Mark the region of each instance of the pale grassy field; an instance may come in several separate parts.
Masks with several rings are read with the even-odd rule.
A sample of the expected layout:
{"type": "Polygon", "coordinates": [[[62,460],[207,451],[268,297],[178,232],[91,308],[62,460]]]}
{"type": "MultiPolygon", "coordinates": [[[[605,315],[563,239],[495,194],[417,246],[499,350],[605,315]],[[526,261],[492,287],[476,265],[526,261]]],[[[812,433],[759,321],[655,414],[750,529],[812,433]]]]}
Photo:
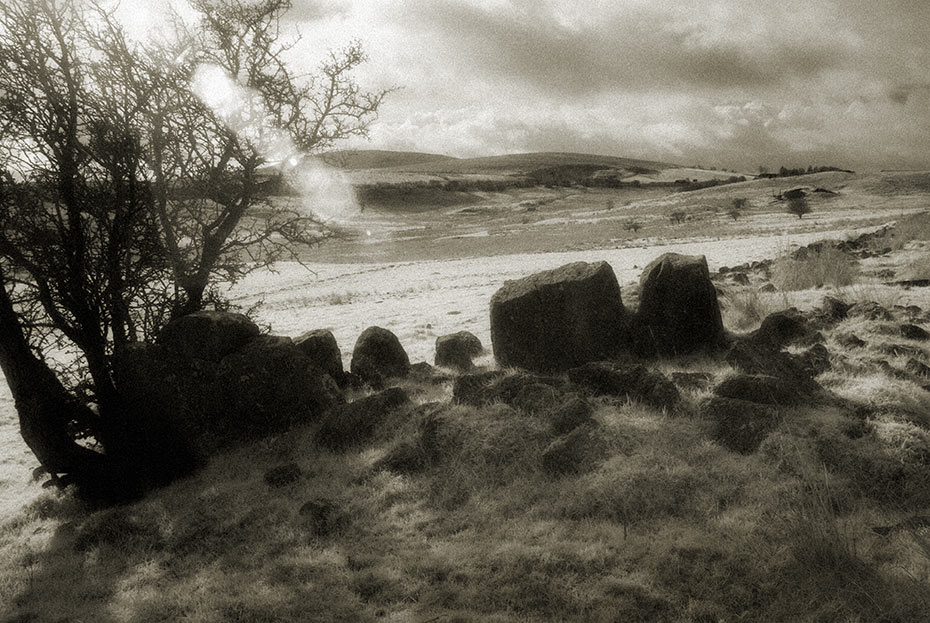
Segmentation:
{"type": "MultiPolygon", "coordinates": [[[[371,443],[338,455],[317,446],[312,425],[219,456],[202,472],[125,507],[95,512],[31,479],[33,460],[19,438],[7,388],[0,395],[0,621],[197,621],[666,621],[922,621],[930,607],[930,546],[925,529],[904,529],[882,538],[871,529],[930,512],[930,497],[919,476],[930,468],[930,393],[875,367],[878,357],[901,369],[906,357],[884,355],[895,325],[850,319],[827,334],[827,345],[842,363],[819,379],[833,393],[875,412],[868,432],[853,436],[861,422],[834,406],[799,407],[753,456],[737,455],[710,441],[697,409],[707,390],[688,391],[677,413],[662,412],[634,402],[597,402],[595,415],[612,454],[595,471],[554,480],[537,467],[546,438],[539,422],[498,409],[453,408],[446,417],[455,439],[442,463],[417,476],[373,469],[374,464],[412,434],[412,422],[387,422],[371,443]],[[319,533],[299,511],[306,500],[333,500],[343,517],[331,533],[319,533]],[[269,488],[262,478],[268,469],[293,461],[304,471],[299,481],[282,489],[269,488]],[[845,353],[836,341],[843,332],[854,332],[870,342],[861,352],[845,353]],[[883,478],[901,467],[909,498],[883,478]]],[[[246,279],[229,292],[245,308],[263,300],[256,316],[276,334],[293,336],[318,327],[333,329],[347,365],[355,338],[369,325],[394,330],[414,361],[432,361],[435,337],[466,328],[490,347],[488,302],[504,281],[573,261],[609,261],[623,286],[637,280],[644,265],[664,251],[706,255],[711,269],[774,257],[817,239],[849,237],[930,205],[925,191],[884,195],[888,187],[852,178],[847,194],[800,222],[763,199],[772,189],[752,187],[758,202],[744,218],[732,223],[718,212],[748,188],[707,189],[695,195],[637,200],[621,210],[655,220],[639,237],[616,233],[623,216],[601,213],[608,194],[564,195],[534,214],[535,224],[509,212],[498,218],[434,214],[430,230],[410,230],[410,216],[364,213],[353,226],[376,229],[372,234],[321,251],[308,268],[291,263],[246,279]],[[518,254],[501,240],[551,236],[577,249],[518,254]],[[684,205],[696,213],[714,206],[718,214],[676,229],[663,214],[684,205]],[[439,240],[458,236],[459,248],[439,240]]],[[[769,312],[792,306],[813,309],[826,294],[891,306],[916,304],[930,311],[930,289],[884,286],[880,270],[920,270],[927,249],[902,246],[895,254],[861,261],[862,274],[853,285],[763,294],[751,303],[769,312]]],[[[733,372],[718,360],[663,361],[662,371],[702,371],[718,380],[733,372]]],[[[451,387],[406,383],[414,403],[449,400],[451,387]]],[[[724,311],[728,328],[748,330],[746,325],[732,306],[724,311]]]]}

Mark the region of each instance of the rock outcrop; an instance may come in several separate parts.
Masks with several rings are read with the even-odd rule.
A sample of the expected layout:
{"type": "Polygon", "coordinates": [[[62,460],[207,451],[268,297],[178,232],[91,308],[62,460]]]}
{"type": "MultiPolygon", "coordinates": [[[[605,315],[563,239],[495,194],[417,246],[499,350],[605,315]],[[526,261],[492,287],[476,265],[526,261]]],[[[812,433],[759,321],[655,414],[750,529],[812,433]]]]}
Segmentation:
{"type": "Polygon", "coordinates": [[[395,334],[388,330],[377,326],[366,328],[358,338],[354,347],[350,366],[351,372],[370,384],[379,388],[385,378],[402,378],[408,375],[410,368],[410,361],[408,355],[395,334]]]}
{"type": "Polygon", "coordinates": [[[641,354],[680,355],[703,351],[719,350],[727,344],[715,288],[711,281],[705,256],[688,256],[672,253],[666,253],[657,258],[644,269],[640,281],[640,306],[635,316],[632,330],[634,343],[641,354]]]}
{"type": "Polygon", "coordinates": [[[515,366],[534,371],[561,371],[592,361],[611,357],[624,350],[627,340],[626,317],[617,280],[611,266],[604,261],[592,264],[577,262],[514,281],[509,281],[493,295],[490,306],[492,347],[495,357],[501,366],[515,366]]]}

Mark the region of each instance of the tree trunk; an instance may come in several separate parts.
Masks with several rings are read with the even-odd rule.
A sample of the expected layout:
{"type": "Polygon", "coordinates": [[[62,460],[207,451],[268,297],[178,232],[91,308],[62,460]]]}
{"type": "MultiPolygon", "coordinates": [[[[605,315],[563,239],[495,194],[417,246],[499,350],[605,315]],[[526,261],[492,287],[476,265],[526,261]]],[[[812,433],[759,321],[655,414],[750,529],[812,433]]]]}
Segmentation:
{"type": "Polygon", "coordinates": [[[52,475],[68,474],[78,481],[96,478],[104,467],[105,457],[77,444],[68,433],[67,427],[71,420],[93,418],[92,412],[70,395],[49,367],[32,353],[19,322],[19,318],[5,288],[0,285],[0,365],[11,391],[19,417],[21,436],[44,468],[52,475]]]}

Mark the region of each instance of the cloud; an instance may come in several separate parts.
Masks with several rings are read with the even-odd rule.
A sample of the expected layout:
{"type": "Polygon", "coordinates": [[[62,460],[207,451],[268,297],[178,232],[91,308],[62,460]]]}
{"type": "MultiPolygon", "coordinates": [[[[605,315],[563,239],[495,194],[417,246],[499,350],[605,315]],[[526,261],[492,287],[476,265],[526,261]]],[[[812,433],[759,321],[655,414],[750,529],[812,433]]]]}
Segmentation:
{"type": "Polygon", "coordinates": [[[699,5],[676,0],[342,0],[344,11],[312,21],[305,40],[315,47],[359,37],[372,57],[360,75],[365,84],[405,86],[386,100],[379,123],[372,128],[372,147],[417,149],[463,156],[534,150],[593,151],[651,159],[700,160],[717,166],[834,164],[853,168],[876,165],[883,156],[913,166],[930,166],[930,156],[918,141],[930,134],[930,2],[911,0],[866,1],[762,0],[706,0],[699,5]]]}

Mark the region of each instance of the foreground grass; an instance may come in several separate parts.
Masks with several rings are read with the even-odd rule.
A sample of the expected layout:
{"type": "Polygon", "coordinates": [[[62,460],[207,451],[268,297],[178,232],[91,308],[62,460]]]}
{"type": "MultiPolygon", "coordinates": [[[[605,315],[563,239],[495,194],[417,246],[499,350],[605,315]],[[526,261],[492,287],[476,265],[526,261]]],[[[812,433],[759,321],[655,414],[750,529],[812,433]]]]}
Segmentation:
{"type": "MultiPolygon", "coordinates": [[[[824,376],[824,383],[858,404],[881,404],[878,414],[866,418],[836,406],[797,408],[755,454],[742,457],[713,444],[695,406],[707,390],[688,390],[683,406],[668,414],[636,403],[601,400],[595,412],[606,451],[588,472],[558,478],[546,476],[538,461],[548,434],[539,419],[499,404],[484,408],[453,406],[442,411],[439,437],[444,453],[423,472],[405,475],[374,467],[380,458],[414,433],[418,419],[387,422],[371,444],[338,455],[316,447],[312,425],[217,458],[202,472],[131,505],[92,511],[66,494],[47,492],[23,514],[0,525],[0,601],[6,621],[98,620],[103,621],[736,621],[923,621],[930,606],[930,552],[921,526],[877,534],[875,526],[893,526],[930,508],[930,434],[916,416],[930,401],[915,386],[878,375],[874,383],[859,383],[842,367],[824,376]],[[303,474],[290,484],[274,487],[264,481],[268,469],[295,462],[303,474]],[[330,509],[323,517],[307,512],[307,502],[330,509]]],[[[695,360],[664,363],[664,371],[705,370],[720,378],[731,373],[723,363],[695,360]]],[[[447,387],[407,385],[417,402],[448,399],[447,387]]],[[[876,337],[882,334],[878,325],[840,327],[876,337]]]]}

